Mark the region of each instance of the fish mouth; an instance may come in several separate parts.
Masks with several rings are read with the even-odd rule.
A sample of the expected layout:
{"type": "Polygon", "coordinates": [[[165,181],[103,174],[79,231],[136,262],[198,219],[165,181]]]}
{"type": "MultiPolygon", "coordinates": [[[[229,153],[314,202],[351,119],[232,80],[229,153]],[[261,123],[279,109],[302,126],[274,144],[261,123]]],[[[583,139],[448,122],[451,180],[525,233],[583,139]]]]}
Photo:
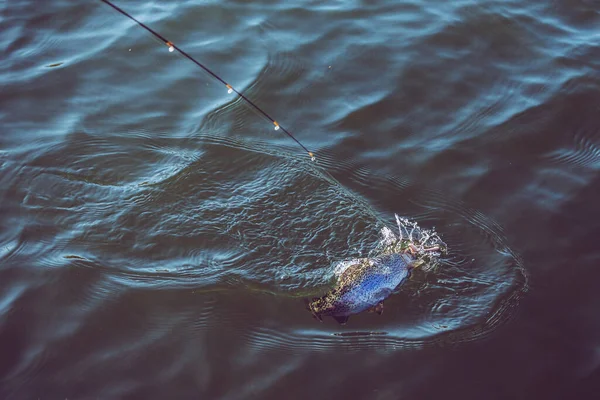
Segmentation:
{"type": "Polygon", "coordinates": [[[439,253],[441,255],[446,255],[447,253],[447,246],[443,243],[439,243],[434,246],[428,247],[429,248],[424,248],[423,251],[427,254],[435,253],[439,253]]]}
{"type": "MultiPolygon", "coordinates": [[[[417,223],[406,218],[402,218],[395,214],[398,230],[398,234],[394,235],[397,239],[400,250],[405,250],[414,256],[419,257],[428,257],[434,259],[448,254],[447,244],[443,242],[438,234],[435,230],[425,229],[420,228],[417,223]]],[[[389,234],[384,234],[384,238],[389,236],[389,234]]]]}
{"type": "Polygon", "coordinates": [[[447,245],[439,239],[434,242],[424,243],[409,243],[405,252],[410,255],[413,259],[411,264],[413,268],[420,268],[426,272],[435,270],[438,266],[440,262],[440,259],[448,254],[447,245]]]}

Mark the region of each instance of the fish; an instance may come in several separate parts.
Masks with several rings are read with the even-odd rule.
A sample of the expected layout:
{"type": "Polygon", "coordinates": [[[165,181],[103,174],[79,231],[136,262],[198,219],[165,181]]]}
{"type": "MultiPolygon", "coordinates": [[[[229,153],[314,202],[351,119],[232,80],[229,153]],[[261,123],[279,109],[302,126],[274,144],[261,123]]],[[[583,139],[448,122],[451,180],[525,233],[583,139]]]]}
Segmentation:
{"type": "Polygon", "coordinates": [[[316,319],[322,322],[322,316],[330,316],[342,325],[348,321],[350,315],[359,313],[366,310],[382,314],[384,301],[400,285],[408,278],[416,260],[413,256],[407,253],[400,254],[396,253],[373,258],[363,258],[351,265],[340,275],[335,288],[320,298],[314,298],[306,305],[316,319]]]}
{"type": "Polygon", "coordinates": [[[402,220],[395,216],[399,227],[399,237],[386,227],[382,231],[383,238],[379,254],[373,257],[359,258],[344,262],[340,264],[336,274],[338,278],[334,288],[322,296],[305,300],[306,307],[318,321],[323,321],[322,316],[330,316],[340,324],[346,324],[351,315],[366,311],[382,314],[385,300],[410,277],[412,270],[427,263],[432,263],[442,254],[446,252],[446,247],[437,234],[431,232],[418,230],[419,235],[413,236],[414,231],[419,228],[414,223],[409,225],[413,228],[409,234],[403,235],[403,227],[406,232],[406,226],[407,220],[402,220]]]}

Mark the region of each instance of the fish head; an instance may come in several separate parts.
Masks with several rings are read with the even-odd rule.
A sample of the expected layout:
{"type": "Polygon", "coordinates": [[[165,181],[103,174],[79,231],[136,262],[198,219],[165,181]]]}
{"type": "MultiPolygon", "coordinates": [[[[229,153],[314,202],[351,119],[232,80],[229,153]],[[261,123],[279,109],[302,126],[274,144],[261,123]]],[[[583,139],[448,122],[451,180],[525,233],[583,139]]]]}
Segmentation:
{"type": "Polygon", "coordinates": [[[439,266],[441,261],[448,253],[448,247],[443,241],[439,240],[434,243],[436,244],[429,247],[422,247],[415,260],[414,265],[415,267],[419,267],[426,272],[435,271],[439,266]]]}

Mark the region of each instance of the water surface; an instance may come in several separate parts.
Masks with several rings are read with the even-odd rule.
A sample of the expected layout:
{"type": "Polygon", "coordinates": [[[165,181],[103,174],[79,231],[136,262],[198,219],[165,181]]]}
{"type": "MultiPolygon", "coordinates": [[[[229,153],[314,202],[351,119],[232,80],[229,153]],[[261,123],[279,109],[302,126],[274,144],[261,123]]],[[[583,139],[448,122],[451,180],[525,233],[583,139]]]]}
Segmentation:
{"type": "Polygon", "coordinates": [[[17,1],[0,3],[0,225],[0,397],[8,399],[45,398],[198,398],[209,399],[288,398],[594,398],[600,377],[600,296],[597,291],[600,175],[600,3],[594,0],[518,1],[252,1],[191,1],[169,2],[120,0],[116,3],[201,61],[277,119],[318,156],[314,164],[287,136],[207,74],[100,1],[17,1]],[[423,227],[437,229],[452,252],[436,273],[417,273],[386,302],[384,315],[357,315],[345,326],[314,321],[301,300],[328,290],[336,262],[366,255],[376,246],[381,226],[394,226],[394,212],[415,220],[423,227]]]}

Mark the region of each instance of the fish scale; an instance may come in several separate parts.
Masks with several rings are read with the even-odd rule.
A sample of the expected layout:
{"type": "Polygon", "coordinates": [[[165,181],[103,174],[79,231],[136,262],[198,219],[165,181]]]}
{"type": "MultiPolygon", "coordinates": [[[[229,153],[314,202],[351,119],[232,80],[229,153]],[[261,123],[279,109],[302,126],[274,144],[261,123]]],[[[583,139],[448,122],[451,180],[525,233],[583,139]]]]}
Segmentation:
{"type": "Polygon", "coordinates": [[[348,284],[344,293],[339,299],[340,303],[351,305],[348,310],[350,314],[358,313],[375,306],[391,294],[395,288],[399,286],[409,275],[411,267],[411,263],[414,259],[409,254],[390,254],[373,259],[373,263],[364,267],[364,271],[358,279],[348,284]]]}
{"type": "Polygon", "coordinates": [[[380,313],[382,309],[382,303],[410,274],[415,258],[406,253],[392,253],[369,259],[361,259],[346,268],[340,275],[335,289],[320,298],[316,298],[307,304],[308,308],[316,318],[321,319],[321,316],[331,316],[341,323],[345,323],[349,316],[369,309],[373,309],[380,313]]]}

